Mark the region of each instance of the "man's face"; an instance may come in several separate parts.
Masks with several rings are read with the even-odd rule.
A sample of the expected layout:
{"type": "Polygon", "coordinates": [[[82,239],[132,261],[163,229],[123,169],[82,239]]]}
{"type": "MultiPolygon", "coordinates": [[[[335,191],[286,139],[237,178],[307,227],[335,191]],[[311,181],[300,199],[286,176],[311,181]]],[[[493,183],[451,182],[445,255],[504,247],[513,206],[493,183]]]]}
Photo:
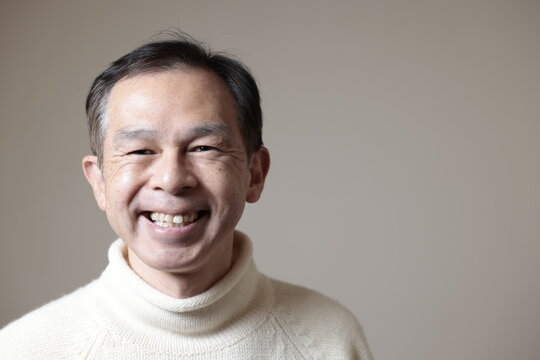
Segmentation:
{"type": "Polygon", "coordinates": [[[200,69],[188,69],[145,74],[122,80],[114,86],[108,99],[106,131],[103,148],[103,164],[100,170],[94,157],[86,157],[83,163],[85,174],[92,186],[99,207],[104,210],[113,229],[127,244],[130,254],[145,266],[162,271],[179,273],[192,271],[205,266],[219,266],[224,254],[231,253],[234,229],[243,212],[245,201],[254,202],[259,198],[268,166],[268,155],[265,148],[248,159],[237,120],[233,97],[223,81],[216,74],[200,69]]]}

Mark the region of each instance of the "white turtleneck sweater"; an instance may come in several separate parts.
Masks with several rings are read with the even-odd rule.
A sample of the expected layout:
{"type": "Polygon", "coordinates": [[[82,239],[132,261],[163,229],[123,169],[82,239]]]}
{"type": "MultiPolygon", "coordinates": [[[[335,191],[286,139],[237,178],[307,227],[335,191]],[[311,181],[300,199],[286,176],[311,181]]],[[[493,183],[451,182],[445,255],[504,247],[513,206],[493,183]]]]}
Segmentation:
{"type": "Polygon", "coordinates": [[[0,331],[0,357],[5,360],[18,359],[168,359],[355,359],[370,360],[371,356],[360,326],[353,314],[336,302],[316,292],[271,279],[258,272],[252,259],[252,246],[248,237],[237,231],[235,244],[239,244],[239,255],[229,273],[206,292],[187,299],[172,298],[154,289],[135,274],[126,261],[126,247],[121,240],[114,241],[109,250],[109,264],[100,278],[81,288],[28,314],[10,324],[0,331]]]}

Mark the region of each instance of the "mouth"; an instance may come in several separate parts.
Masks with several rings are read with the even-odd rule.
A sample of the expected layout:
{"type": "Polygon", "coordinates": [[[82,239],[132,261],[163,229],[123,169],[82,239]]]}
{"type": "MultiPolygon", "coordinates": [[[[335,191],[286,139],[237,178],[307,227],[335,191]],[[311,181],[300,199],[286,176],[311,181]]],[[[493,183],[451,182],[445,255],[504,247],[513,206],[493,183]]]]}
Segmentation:
{"type": "Polygon", "coordinates": [[[173,227],[181,227],[189,225],[195,222],[208,213],[208,211],[203,210],[201,211],[195,211],[183,214],[171,214],[156,212],[148,212],[142,213],[145,217],[156,225],[160,227],[166,228],[173,227]]]}

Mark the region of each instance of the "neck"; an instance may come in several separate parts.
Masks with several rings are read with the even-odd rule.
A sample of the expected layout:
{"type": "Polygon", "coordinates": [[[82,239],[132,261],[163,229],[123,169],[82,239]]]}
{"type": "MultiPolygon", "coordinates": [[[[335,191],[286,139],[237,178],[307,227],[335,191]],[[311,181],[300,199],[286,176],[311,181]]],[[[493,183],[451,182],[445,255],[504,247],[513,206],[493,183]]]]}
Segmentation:
{"type": "Polygon", "coordinates": [[[128,250],[126,245],[121,239],[113,243],[109,250],[109,264],[96,285],[96,295],[102,305],[99,312],[111,327],[111,332],[132,343],[139,343],[162,354],[176,354],[181,357],[205,356],[212,349],[222,352],[245,339],[258,330],[263,322],[267,321],[271,307],[274,302],[273,288],[269,279],[259,274],[253,262],[251,241],[243,233],[236,232],[234,238],[234,253],[231,268],[219,281],[206,291],[196,296],[183,299],[174,298],[154,288],[132,269],[128,262],[128,250]]]}
{"type": "Polygon", "coordinates": [[[198,295],[206,291],[222,278],[230,269],[236,257],[237,249],[231,246],[220,253],[218,259],[210,259],[204,264],[196,268],[187,271],[177,272],[165,271],[153,268],[144,263],[137,255],[128,248],[127,255],[127,260],[130,266],[137,275],[154,288],[164,294],[179,299],[184,299],[198,295]]]}

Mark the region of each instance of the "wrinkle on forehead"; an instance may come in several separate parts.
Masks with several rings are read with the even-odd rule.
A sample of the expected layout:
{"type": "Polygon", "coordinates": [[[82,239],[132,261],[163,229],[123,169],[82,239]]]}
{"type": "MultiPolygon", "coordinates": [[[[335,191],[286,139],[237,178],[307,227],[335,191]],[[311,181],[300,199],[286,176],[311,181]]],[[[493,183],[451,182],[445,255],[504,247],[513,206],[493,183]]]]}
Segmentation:
{"type": "Polygon", "coordinates": [[[141,113],[149,112],[154,114],[157,107],[165,110],[162,104],[167,104],[171,107],[181,106],[185,111],[196,113],[201,111],[212,112],[217,115],[232,111],[236,118],[236,108],[234,99],[229,89],[221,78],[213,72],[203,69],[192,69],[188,70],[175,70],[153,73],[145,73],[120,80],[111,90],[110,99],[123,99],[120,103],[113,101],[109,104],[109,110],[122,114],[127,106],[131,111],[136,110],[141,113]],[[197,81],[185,81],[185,77],[190,78],[196,77],[197,81]],[[178,81],[178,76],[182,77],[183,81],[178,81]]]}
{"type": "Polygon", "coordinates": [[[109,96],[108,109],[108,130],[113,143],[125,142],[133,140],[142,140],[171,139],[175,142],[207,136],[212,136],[231,146],[236,143],[235,139],[239,137],[243,147],[243,138],[239,127],[234,99],[228,88],[221,78],[214,73],[201,69],[192,69],[188,70],[176,70],[139,75],[121,80],[113,87],[109,96]]]}

